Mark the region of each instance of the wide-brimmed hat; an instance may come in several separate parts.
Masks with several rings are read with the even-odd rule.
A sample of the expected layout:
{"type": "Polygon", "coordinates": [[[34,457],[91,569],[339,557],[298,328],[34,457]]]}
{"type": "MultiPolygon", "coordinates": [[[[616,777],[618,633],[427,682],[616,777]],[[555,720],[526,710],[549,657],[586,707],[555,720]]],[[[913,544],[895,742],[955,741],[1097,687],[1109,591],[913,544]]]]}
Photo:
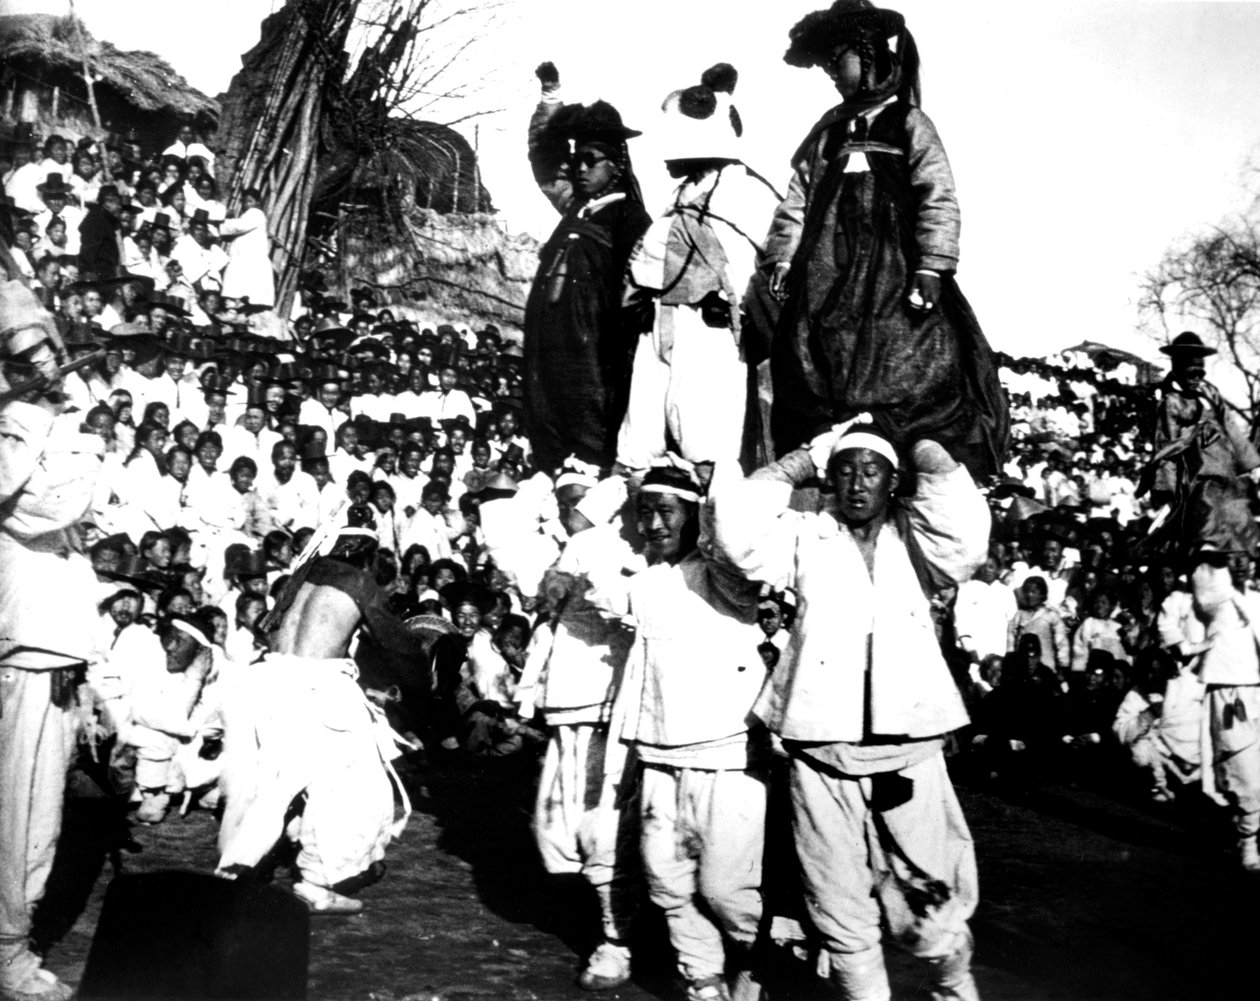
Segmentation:
{"type": "Polygon", "coordinates": [[[223,357],[232,362],[239,365],[245,365],[252,364],[254,360],[249,342],[239,337],[231,337],[222,343],[214,345],[213,352],[215,358],[223,357]]]}
{"type": "Polygon", "coordinates": [[[263,382],[267,384],[285,385],[303,379],[302,368],[294,361],[278,361],[273,367],[263,382]]]}
{"type": "Polygon", "coordinates": [[[598,100],[592,104],[575,108],[568,119],[566,131],[575,143],[600,142],[620,143],[627,139],[643,135],[641,131],[631,129],[624,125],[620,113],[612,104],[602,100],[598,100]]]}
{"type": "Polygon", "coordinates": [[[203,208],[197,208],[188,219],[188,225],[199,224],[210,225],[212,222],[207,210],[203,208]]]}
{"type": "Polygon", "coordinates": [[[791,66],[806,67],[817,65],[830,57],[836,46],[861,32],[874,31],[888,37],[899,33],[904,27],[904,17],[896,11],[878,8],[867,0],[835,0],[831,7],[805,15],[789,32],[789,47],[784,56],[784,61],[791,66]]]}
{"type": "Polygon", "coordinates": [[[452,634],[456,631],[453,623],[442,616],[430,614],[419,614],[403,620],[403,626],[409,631],[420,636],[427,647],[431,646],[440,636],[452,634]]]}
{"type": "Polygon", "coordinates": [[[67,349],[94,350],[101,347],[102,328],[97,324],[85,320],[71,324],[63,334],[63,343],[67,349]]]}
{"type": "Polygon", "coordinates": [[[274,307],[263,304],[256,304],[251,302],[249,296],[241,296],[236,299],[238,304],[237,309],[245,315],[252,315],[261,313],[271,311],[274,307]]]}
{"type": "Polygon", "coordinates": [[[242,544],[235,544],[228,547],[225,552],[224,578],[265,576],[270,568],[264,554],[260,551],[250,549],[242,544]]]}
{"type": "Polygon", "coordinates": [[[493,474],[476,493],[477,497],[483,501],[513,496],[520,490],[516,481],[509,473],[499,471],[493,474]]]}
{"type": "Polygon", "coordinates": [[[484,615],[493,609],[495,601],[493,592],[483,585],[468,581],[457,581],[444,586],[438,594],[444,606],[452,611],[464,604],[472,604],[484,615]]]}
{"type": "Polygon", "coordinates": [[[1018,496],[1029,498],[1034,498],[1036,494],[1034,489],[1018,478],[1007,476],[994,487],[990,493],[990,497],[996,499],[1018,496]]]}
{"type": "Polygon", "coordinates": [[[192,315],[180,298],[164,293],[155,293],[149,297],[150,310],[160,308],[175,316],[186,318],[192,315]]]}
{"type": "Polygon", "coordinates": [[[467,432],[472,432],[472,426],[466,414],[461,414],[454,417],[442,419],[440,423],[441,428],[448,433],[460,427],[467,432]]]}
{"type": "Polygon", "coordinates": [[[316,322],[311,332],[310,336],[324,344],[328,344],[341,351],[353,341],[356,334],[334,317],[330,316],[324,316],[316,322]]]}
{"type": "Polygon", "coordinates": [[[1217,353],[1216,349],[1206,345],[1198,335],[1190,330],[1181,333],[1170,343],[1160,348],[1161,352],[1170,356],[1198,356],[1205,357],[1217,353]]]}
{"type": "Polygon", "coordinates": [[[353,355],[365,353],[371,353],[376,359],[388,359],[390,355],[389,349],[377,339],[372,337],[365,337],[349,345],[348,352],[353,355]]]}
{"type": "Polygon", "coordinates": [[[134,364],[138,366],[156,357],[160,350],[160,342],[146,326],[134,322],[125,322],[110,328],[104,338],[106,349],[120,350],[125,348],[135,351],[136,355],[134,364]]]}
{"type": "Polygon", "coordinates": [[[194,361],[209,361],[212,356],[212,347],[206,340],[184,331],[177,330],[171,332],[163,346],[164,350],[168,353],[194,361]]]}
{"type": "Polygon", "coordinates": [[[106,580],[133,585],[143,591],[152,591],[164,589],[172,582],[172,576],[169,572],[152,567],[138,554],[125,554],[120,557],[116,566],[112,569],[98,571],[98,576],[106,580]]]}
{"type": "Polygon", "coordinates": [[[36,190],[43,196],[68,195],[73,189],[65,180],[63,174],[56,172],[50,172],[42,183],[36,186],[36,190]]]}
{"type": "Polygon", "coordinates": [[[321,385],[327,383],[336,383],[340,385],[344,380],[340,369],[337,365],[324,364],[313,367],[308,377],[308,381],[313,385],[321,385]]]}
{"type": "Polygon", "coordinates": [[[313,303],[313,310],[321,315],[333,313],[339,313],[343,312],[348,308],[348,304],[343,300],[327,296],[318,296],[313,303]]]}

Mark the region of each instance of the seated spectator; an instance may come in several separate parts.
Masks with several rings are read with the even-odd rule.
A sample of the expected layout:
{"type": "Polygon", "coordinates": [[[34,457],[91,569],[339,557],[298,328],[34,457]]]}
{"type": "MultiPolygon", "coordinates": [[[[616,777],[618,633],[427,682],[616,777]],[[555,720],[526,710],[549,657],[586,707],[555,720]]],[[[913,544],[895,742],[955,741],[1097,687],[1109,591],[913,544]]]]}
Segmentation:
{"type": "Polygon", "coordinates": [[[1016,652],[1019,648],[1019,642],[1026,635],[1034,635],[1038,640],[1038,652],[1040,663],[1063,681],[1071,658],[1067,630],[1059,611],[1046,604],[1047,588],[1044,578],[1030,575],[1019,590],[1021,605],[1008,627],[1008,652],[1016,652]]]}
{"type": "Polygon", "coordinates": [[[1115,715],[1113,733],[1147,781],[1150,798],[1157,803],[1171,802],[1177,791],[1200,777],[1202,765],[1202,735],[1205,718],[1204,700],[1206,688],[1196,675],[1166,651],[1151,647],[1138,656],[1135,684],[1125,695],[1115,715]]]}

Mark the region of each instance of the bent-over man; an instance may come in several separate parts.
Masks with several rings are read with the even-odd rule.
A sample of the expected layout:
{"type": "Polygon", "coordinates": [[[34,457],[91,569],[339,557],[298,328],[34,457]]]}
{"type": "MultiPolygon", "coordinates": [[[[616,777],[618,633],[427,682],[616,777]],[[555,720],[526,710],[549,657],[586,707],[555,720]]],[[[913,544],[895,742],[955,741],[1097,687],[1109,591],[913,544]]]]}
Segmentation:
{"type": "Polygon", "coordinates": [[[280,837],[288,809],[296,797],[303,796],[297,864],[302,878],[293,889],[317,914],[356,914],[363,906],[340,891],[363,885],[379,872],[386,844],[401,832],[406,817],[395,823],[391,734],[356,682],[358,669],[348,654],[351,639],[365,628],[378,645],[406,657],[423,657],[422,646],[391,613],[373,574],[378,545],[372,528],[342,528],[330,554],[297,571],[281,596],[269,624],[270,652],[224,692],[226,807],[219,839],[219,873],[229,876],[256,865],[280,837]]]}

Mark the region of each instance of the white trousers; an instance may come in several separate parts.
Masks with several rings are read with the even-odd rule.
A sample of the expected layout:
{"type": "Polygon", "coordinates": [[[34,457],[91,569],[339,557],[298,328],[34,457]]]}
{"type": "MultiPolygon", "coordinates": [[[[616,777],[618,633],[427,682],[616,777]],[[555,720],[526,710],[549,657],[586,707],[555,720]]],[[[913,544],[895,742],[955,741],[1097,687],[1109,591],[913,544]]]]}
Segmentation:
{"type": "Polygon", "coordinates": [[[845,957],[880,949],[883,925],[898,945],[916,956],[937,960],[954,954],[970,937],[968,922],[978,902],[978,882],[973,842],[947,773],[943,753],[898,772],[880,776],[849,777],[817,767],[804,757],[792,759],[791,788],[795,839],[809,913],[836,968],[845,957]],[[884,784],[885,795],[874,800],[876,783],[884,784]]]}
{"type": "Polygon", "coordinates": [[[74,733],[71,713],[50,704],[51,673],[0,665],[0,986],[17,985],[41,964],[28,948],[31,919],[36,903],[42,898],[53,863],[62,820],[62,809],[74,733]]]}
{"type": "Polygon", "coordinates": [[[257,864],[281,836],[287,809],[297,795],[306,794],[299,836],[301,846],[297,861],[304,880],[325,887],[359,874],[381,858],[395,830],[393,789],[378,740],[377,724],[356,682],[354,662],[341,659],[324,660],[271,654],[243,674],[239,685],[225,693],[224,775],[225,811],[219,837],[220,867],[257,864]]]}
{"type": "Polygon", "coordinates": [[[618,436],[618,461],[632,469],[643,469],[666,453],[670,437],[679,455],[693,462],[738,459],[741,449],[747,390],[747,371],[730,331],[705,325],[697,308],[657,304],[657,318],[652,331],[641,336],[635,352],[628,409],[618,436]]]}
{"type": "Polygon", "coordinates": [[[632,805],[634,793],[633,765],[627,766],[620,742],[609,743],[606,724],[564,724],[553,727],[544,760],[534,814],[534,834],[546,870],[552,873],[580,872],[599,898],[604,936],[620,942],[629,938],[635,889],[633,882],[638,862],[634,844],[635,820],[632,805]]]}
{"type": "Polygon", "coordinates": [[[664,768],[645,766],[641,786],[641,850],[651,901],[663,909],[681,973],[692,983],[723,975],[726,963],[724,937],[739,948],[750,949],[755,942],[762,915],[761,886],[767,791],[763,779],[747,772],[664,768]]]}
{"type": "Polygon", "coordinates": [[[1260,686],[1227,686],[1209,685],[1207,699],[1214,768],[1218,788],[1228,801],[1236,831],[1240,838],[1255,837],[1260,830],[1260,686]]]}

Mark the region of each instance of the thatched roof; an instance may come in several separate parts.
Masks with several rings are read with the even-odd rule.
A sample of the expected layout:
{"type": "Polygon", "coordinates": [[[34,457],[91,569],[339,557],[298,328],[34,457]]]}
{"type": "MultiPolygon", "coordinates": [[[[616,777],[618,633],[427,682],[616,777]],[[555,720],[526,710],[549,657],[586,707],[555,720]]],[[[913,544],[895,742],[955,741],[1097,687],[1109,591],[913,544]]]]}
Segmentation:
{"type": "Polygon", "coordinates": [[[112,88],[118,95],[142,111],[168,111],[181,115],[218,119],[219,104],[194,88],[162,58],[151,52],[120,50],[110,43],[95,39],[77,19],[49,14],[0,15],[0,65],[14,63],[41,64],[50,68],[81,71],[83,45],[99,84],[112,88]]]}

